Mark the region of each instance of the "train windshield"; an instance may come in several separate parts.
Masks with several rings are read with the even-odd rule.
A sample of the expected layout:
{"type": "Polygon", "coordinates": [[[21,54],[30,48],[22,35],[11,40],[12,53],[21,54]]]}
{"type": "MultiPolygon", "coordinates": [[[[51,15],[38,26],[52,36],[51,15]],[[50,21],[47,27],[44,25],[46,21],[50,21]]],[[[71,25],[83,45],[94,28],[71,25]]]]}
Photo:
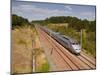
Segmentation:
{"type": "Polygon", "coordinates": [[[71,44],[76,45],[78,45],[77,41],[75,44],[75,42],[71,44]]]}

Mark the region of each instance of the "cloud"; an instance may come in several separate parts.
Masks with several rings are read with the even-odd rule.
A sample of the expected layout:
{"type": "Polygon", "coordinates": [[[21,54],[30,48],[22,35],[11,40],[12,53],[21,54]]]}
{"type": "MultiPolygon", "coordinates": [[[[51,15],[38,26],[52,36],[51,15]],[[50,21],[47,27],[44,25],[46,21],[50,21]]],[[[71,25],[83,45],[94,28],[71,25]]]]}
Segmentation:
{"type": "Polygon", "coordinates": [[[72,9],[71,7],[66,5],[67,6],[63,6],[69,10],[73,10],[72,9]]]}
{"type": "Polygon", "coordinates": [[[95,18],[95,12],[92,12],[87,11],[83,12],[79,12],[81,13],[78,15],[80,15],[82,19],[94,20],[95,18]]]}
{"type": "Polygon", "coordinates": [[[79,14],[82,14],[80,15],[87,16],[91,16],[96,14],[92,12],[84,12],[79,14]]]}
{"type": "Polygon", "coordinates": [[[54,9],[50,9],[46,7],[45,8],[36,6],[37,5],[19,5],[17,6],[13,6],[12,9],[12,13],[21,15],[26,17],[26,18],[34,16],[32,17],[37,18],[38,17],[39,18],[42,17],[41,18],[45,17],[46,19],[46,17],[55,16],[62,15],[60,16],[65,15],[66,15],[70,13],[72,13],[66,10],[54,9]],[[40,16],[40,17],[39,17],[39,16],[40,16]]]}
{"type": "Polygon", "coordinates": [[[64,10],[54,9],[42,8],[38,7],[34,5],[19,5],[21,6],[17,6],[13,7],[13,10],[24,11],[30,11],[28,12],[33,11],[33,13],[46,14],[61,13],[69,13],[69,12],[64,10]]]}

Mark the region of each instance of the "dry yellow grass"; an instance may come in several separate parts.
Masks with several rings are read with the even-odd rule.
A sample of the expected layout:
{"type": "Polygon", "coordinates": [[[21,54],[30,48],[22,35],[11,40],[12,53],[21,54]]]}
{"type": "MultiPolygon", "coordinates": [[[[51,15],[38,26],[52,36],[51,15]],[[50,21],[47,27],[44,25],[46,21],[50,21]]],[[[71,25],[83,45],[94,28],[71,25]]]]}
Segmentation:
{"type": "Polygon", "coordinates": [[[29,27],[31,26],[25,26],[27,27],[22,27],[16,28],[13,30],[12,31],[12,65],[11,63],[12,67],[12,74],[17,73],[17,74],[20,73],[31,73],[33,72],[33,68],[37,67],[35,68],[39,69],[38,68],[42,70],[43,65],[45,66],[44,64],[48,65],[47,62],[46,57],[44,53],[43,49],[41,49],[41,46],[39,38],[37,33],[35,29],[36,28],[29,27]],[[34,56],[36,56],[36,60],[35,58],[36,63],[37,64],[33,63],[34,56]],[[35,66],[32,65],[35,64],[35,66]],[[36,53],[35,51],[36,49],[36,53]]]}
{"type": "Polygon", "coordinates": [[[32,45],[33,41],[31,40],[34,40],[34,29],[33,29],[30,27],[25,27],[21,28],[18,28],[14,30],[12,30],[12,73],[25,73],[32,72],[32,47],[33,49],[32,45]]]}

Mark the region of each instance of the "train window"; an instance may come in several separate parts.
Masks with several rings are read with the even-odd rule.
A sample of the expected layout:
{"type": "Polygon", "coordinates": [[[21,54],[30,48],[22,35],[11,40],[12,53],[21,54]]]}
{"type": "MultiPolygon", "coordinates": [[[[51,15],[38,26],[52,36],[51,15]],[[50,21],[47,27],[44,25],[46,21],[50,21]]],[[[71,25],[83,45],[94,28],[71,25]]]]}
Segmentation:
{"type": "Polygon", "coordinates": [[[64,37],[63,36],[64,39],[69,40],[68,38],[64,37]]]}
{"type": "Polygon", "coordinates": [[[74,45],[75,45],[75,43],[71,43],[74,45]]]}

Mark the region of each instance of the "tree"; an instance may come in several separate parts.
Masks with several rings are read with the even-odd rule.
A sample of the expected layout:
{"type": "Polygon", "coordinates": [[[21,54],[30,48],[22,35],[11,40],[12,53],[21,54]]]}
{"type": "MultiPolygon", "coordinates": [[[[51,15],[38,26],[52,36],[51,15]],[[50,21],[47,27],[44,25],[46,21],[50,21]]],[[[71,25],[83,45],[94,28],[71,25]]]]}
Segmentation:
{"type": "Polygon", "coordinates": [[[22,26],[26,24],[29,24],[28,20],[20,16],[13,14],[12,17],[12,28],[16,27],[17,26],[22,26]]]}

